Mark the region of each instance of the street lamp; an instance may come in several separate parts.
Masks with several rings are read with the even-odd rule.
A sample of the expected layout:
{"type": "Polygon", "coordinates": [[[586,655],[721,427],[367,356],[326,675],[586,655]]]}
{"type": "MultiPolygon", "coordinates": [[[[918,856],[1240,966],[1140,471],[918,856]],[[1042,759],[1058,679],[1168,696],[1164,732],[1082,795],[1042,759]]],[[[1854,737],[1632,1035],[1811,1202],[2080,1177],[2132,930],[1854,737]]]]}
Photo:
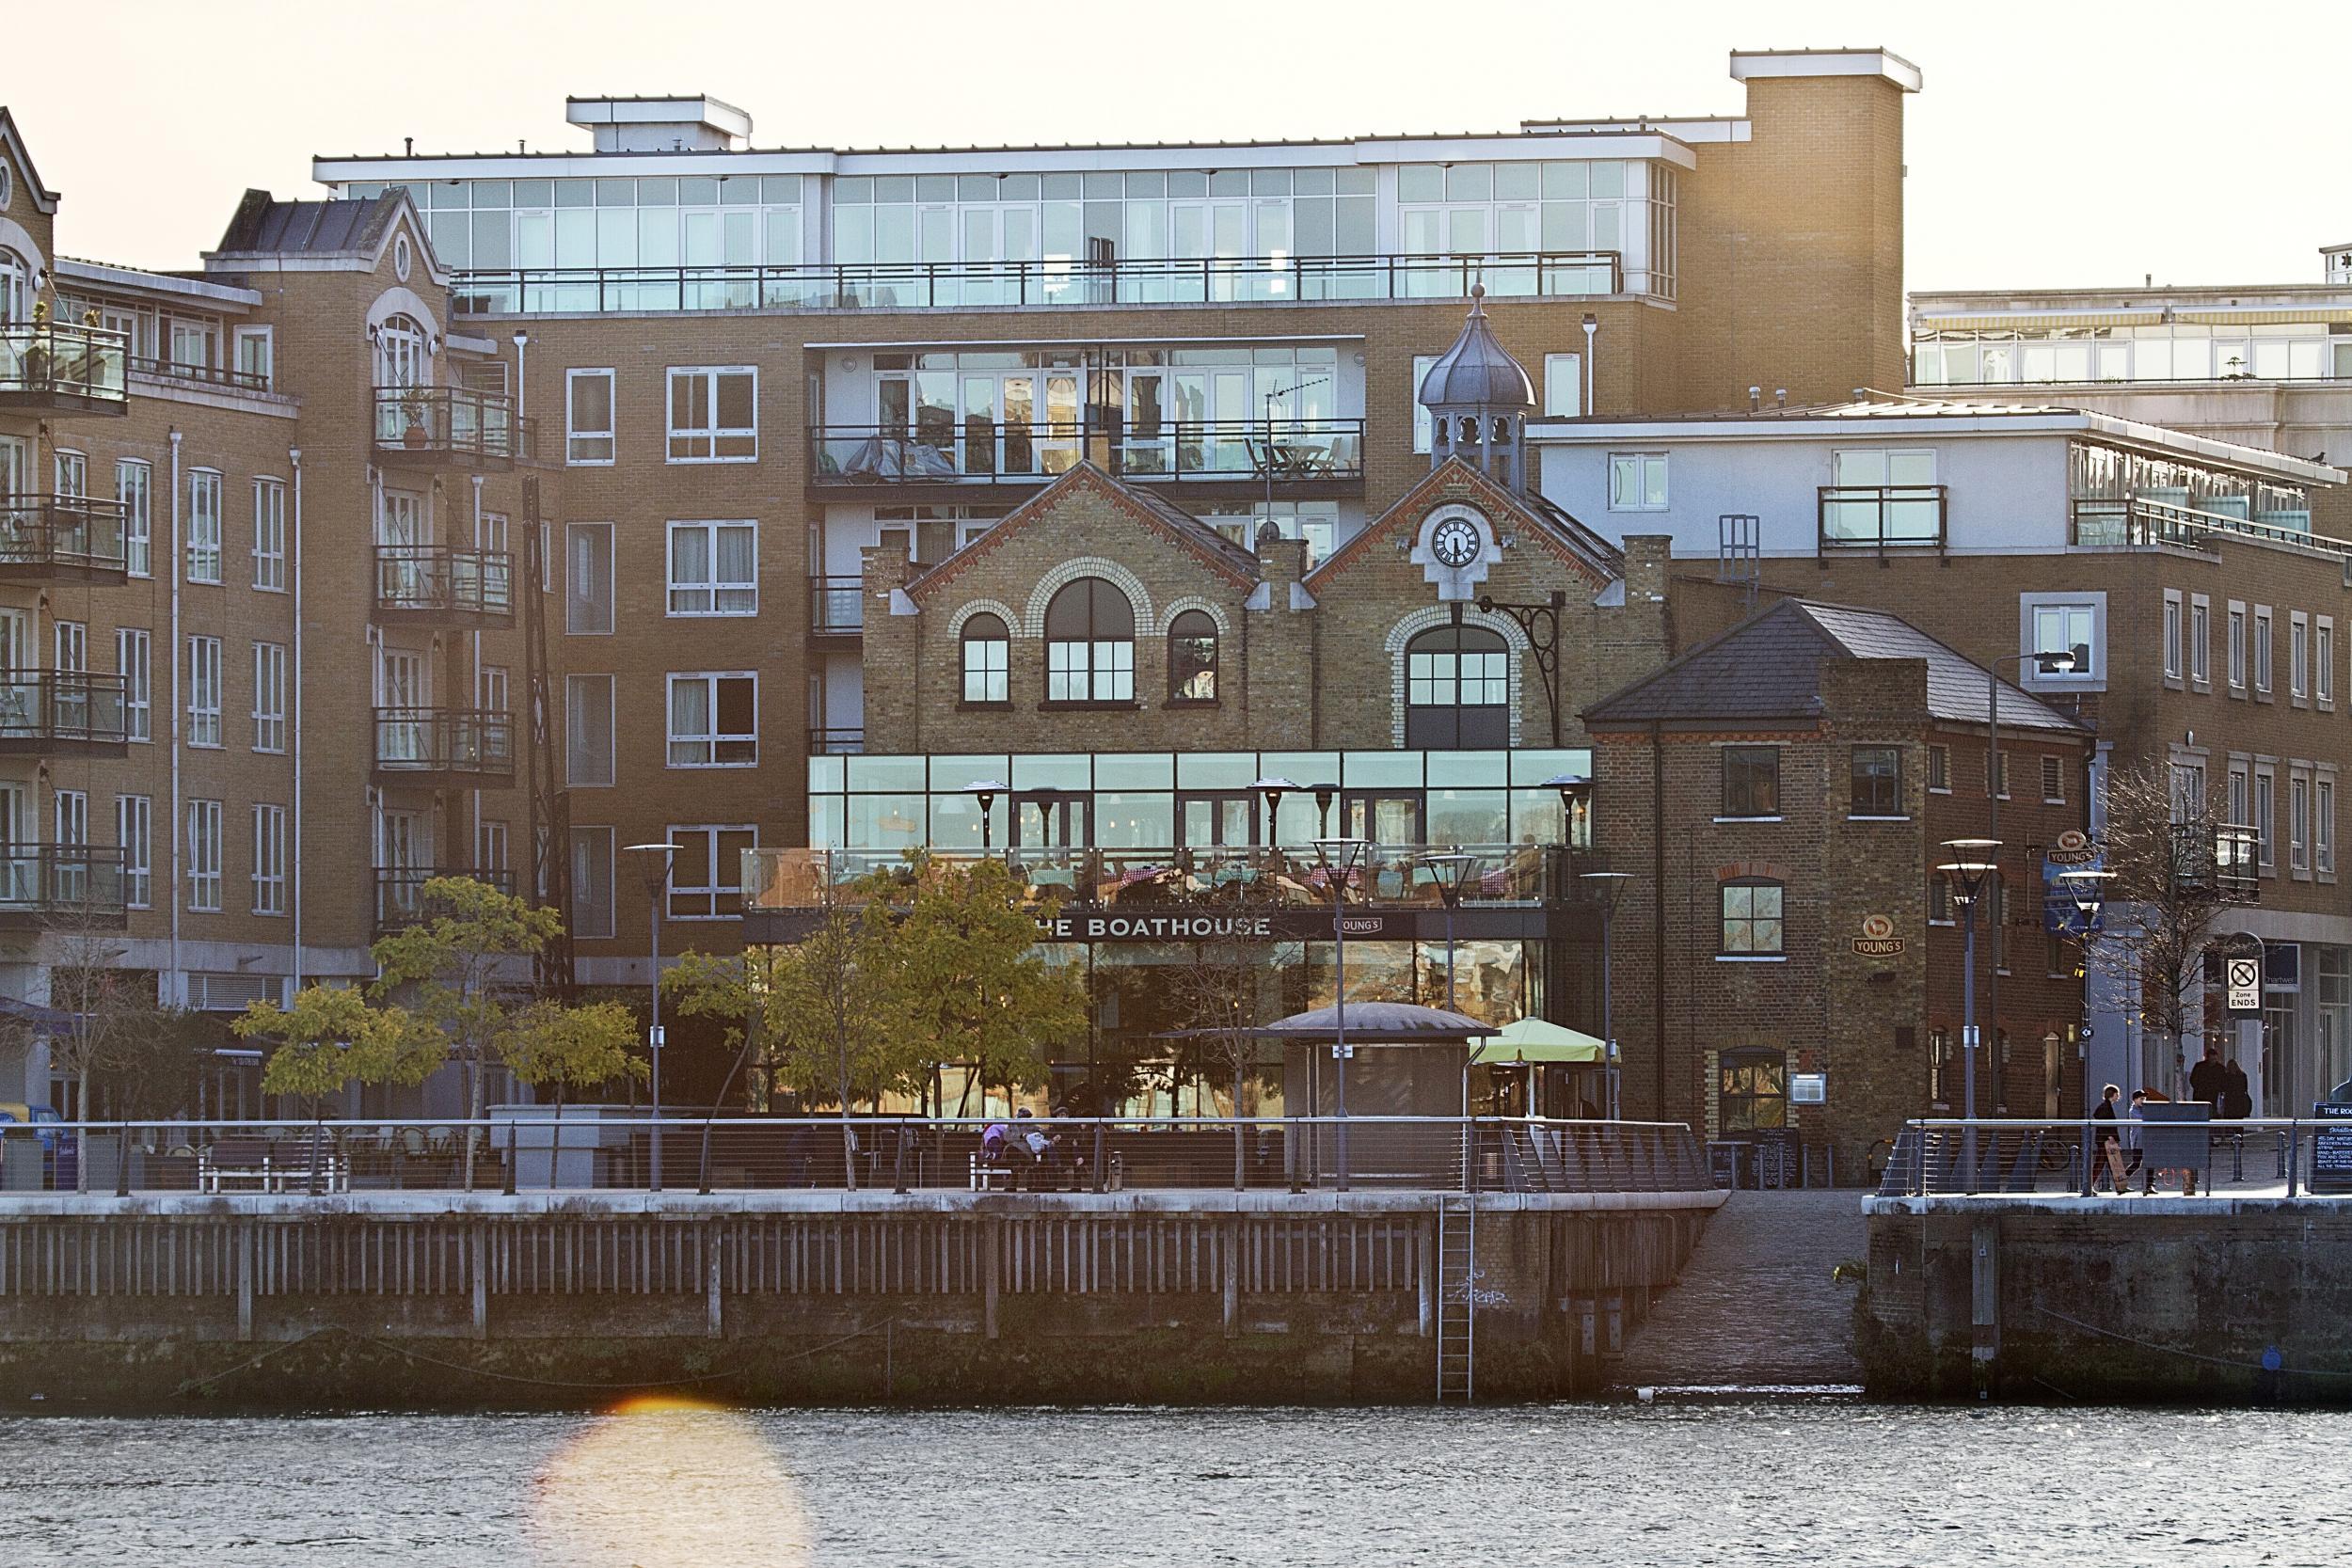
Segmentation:
{"type": "Polygon", "coordinates": [[[993,802],[999,795],[1006,793],[1008,786],[993,778],[970,782],[961,790],[974,799],[979,811],[983,855],[988,856],[993,850],[991,814],[993,802]]]}
{"type": "Polygon", "coordinates": [[[1455,966],[1454,918],[1468,879],[1477,863],[1477,857],[1462,852],[1424,854],[1420,863],[1437,887],[1445,910],[1446,949],[1446,991],[1448,1011],[1455,1010],[1455,966]]]}
{"type": "Polygon", "coordinates": [[[2117,872],[2099,869],[2076,869],[2058,873],[2056,879],[2069,895],[2082,923],[2082,935],[2086,943],[2093,934],[2106,899],[2106,884],[2116,879],[2117,872]]]}
{"type": "Polygon", "coordinates": [[[1975,1133],[1978,1028],[1975,1020],[1975,999],[1977,905],[1988,885],[1997,877],[1997,866],[1993,858],[2000,847],[1999,841],[1986,837],[1946,840],[1942,846],[1953,858],[1934,868],[1948,881],[1953,900],[1962,907],[1963,918],[1963,1078],[1964,1161],[1972,1191],[1975,1180],[1975,1133]]]}
{"type": "Polygon", "coordinates": [[[649,898],[651,1020],[648,1037],[651,1060],[651,1096],[652,1115],[650,1192],[661,1191],[661,1132],[660,1065],[663,1041],[660,998],[660,933],[662,900],[680,845],[665,841],[627,846],[627,853],[644,856],[645,880],[649,898]]]}
{"type": "Polygon", "coordinates": [[[1622,1117],[1620,1051],[1613,1031],[1612,1004],[1613,983],[1613,913],[1632,878],[1631,874],[1613,871],[1588,871],[1581,874],[1579,879],[1589,885],[1601,905],[1603,916],[1603,1025],[1606,1098],[1606,1115],[1613,1120],[1622,1117]]]}
{"type": "Polygon", "coordinates": [[[1265,807],[1265,843],[1269,849],[1277,847],[1279,840],[1279,805],[1284,794],[1298,792],[1301,786],[1284,777],[1260,778],[1248,787],[1263,797],[1265,807]]]}
{"type": "Polygon", "coordinates": [[[1335,1002],[1333,1055],[1336,1065],[1335,1108],[1337,1117],[1338,1190],[1348,1191],[1348,1151],[1346,1097],[1346,1064],[1351,1053],[1345,1041],[1345,927],[1343,909],[1346,885],[1364,866],[1371,845],[1361,838],[1317,838],[1311,842],[1332,896],[1335,952],[1335,1002]]]}

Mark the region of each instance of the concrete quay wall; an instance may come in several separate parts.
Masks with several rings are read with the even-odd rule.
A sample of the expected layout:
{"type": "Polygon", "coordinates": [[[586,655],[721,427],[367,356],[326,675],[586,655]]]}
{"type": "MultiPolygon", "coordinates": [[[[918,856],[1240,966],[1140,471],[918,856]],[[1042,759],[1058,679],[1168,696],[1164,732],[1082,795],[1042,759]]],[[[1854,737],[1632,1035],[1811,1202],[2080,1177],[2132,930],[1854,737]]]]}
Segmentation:
{"type": "Polygon", "coordinates": [[[1245,1402],[1425,1402],[1436,1396],[1436,1330],[1444,1296],[1472,1300],[1481,1399],[1550,1399],[1597,1388],[1599,1366],[1685,1262],[1720,1195],[1480,1195],[1471,1272],[1449,1277],[1440,1258],[1438,1194],[1153,1192],[1100,1195],[794,1192],[688,1194],[30,1196],[0,1210],[0,1402],[122,1408],[594,1406],[653,1388],[765,1402],[1069,1401],[1245,1402]]]}
{"type": "Polygon", "coordinates": [[[2332,1198],[2130,1198],[1905,1197],[1867,1199],[1867,1280],[1856,1307],[1855,1339],[1867,1389],[1876,1396],[2352,1404],[2352,1204],[2332,1198]]]}

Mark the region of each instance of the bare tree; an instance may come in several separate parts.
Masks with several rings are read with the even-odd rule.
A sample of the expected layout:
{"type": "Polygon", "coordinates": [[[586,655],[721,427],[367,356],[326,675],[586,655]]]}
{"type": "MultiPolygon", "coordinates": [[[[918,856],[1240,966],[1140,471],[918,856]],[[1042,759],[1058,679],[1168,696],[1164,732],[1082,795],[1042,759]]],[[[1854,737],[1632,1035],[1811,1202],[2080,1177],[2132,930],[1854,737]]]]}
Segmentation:
{"type": "MultiPolygon", "coordinates": [[[[1242,1116],[1245,1083],[1258,1065],[1261,1043],[1255,1032],[1279,1011],[1279,998],[1272,984],[1279,972],[1268,948],[1237,942],[1215,942],[1197,944],[1195,963],[1168,969],[1165,978],[1176,1013],[1185,1021],[1192,1048],[1176,1053],[1179,1065],[1188,1056],[1216,1068],[1231,1085],[1233,1116],[1242,1116]]],[[[1248,1138],[1238,1118],[1233,1127],[1235,1188],[1246,1185],[1248,1138]]]]}
{"type": "MultiPolygon", "coordinates": [[[[119,967],[128,949],[120,927],[95,905],[65,909],[52,917],[44,944],[48,950],[49,1006],[65,1016],[63,1025],[49,1037],[52,1068],[72,1074],[76,1081],[76,1118],[87,1122],[93,1117],[92,1085],[93,1075],[109,1070],[129,1053],[139,1033],[163,1028],[153,975],[119,967]]],[[[76,1162],[76,1190],[87,1190],[87,1160],[76,1162]]]]}

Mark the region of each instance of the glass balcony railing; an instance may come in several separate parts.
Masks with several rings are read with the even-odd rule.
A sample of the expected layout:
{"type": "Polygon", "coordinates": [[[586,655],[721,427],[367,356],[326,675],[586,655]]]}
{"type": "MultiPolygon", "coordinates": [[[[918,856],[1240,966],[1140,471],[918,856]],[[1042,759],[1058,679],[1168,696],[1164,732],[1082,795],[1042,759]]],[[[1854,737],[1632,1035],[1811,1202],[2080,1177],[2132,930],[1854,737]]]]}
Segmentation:
{"type": "Polygon", "coordinates": [[[455,387],[378,387],[374,398],[374,446],[380,460],[399,462],[486,464],[535,458],[535,424],[516,415],[512,399],[505,395],[455,387]]]}
{"type": "Polygon", "coordinates": [[[120,415],[128,412],[127,341],[124,335],[97,327],[40,322],[0,322],[0,406],[120,415]]]}
{"type": "Polygon", "coordinates": [[[1623,292],[1621,257],[1608,250],[1469,255],[1004,261],[476,270],[459,272],[452,294],[457,313],[628,313],[764,309],[971,309],[1025,307],[1143,307],[1184,304],[1306,304],[1385,300],[1460,300],[1479,282],[1491,299],[1587,298],[1623,292]]]}
{"type": "Polygon", "coordinates": [[[463,549],[434,546],[376,546],[376,573],[375,604],[378,612],[421,616],[477,617],[504,620],[513,616],[513,562],[509,552],[463,549]]]}
{"type": "Polygon", "coordinates": [[[834,636],[855,635],[863,630],[864,602],[861,578],[856,577],[813,577],[810,580],[810,627],[814,634],[834,636]]]}
{"type": "Polygon", "coordinates": [[[1104,428],[1078,422],[994,423],[983,420],[919,422],[912,434],[904,426],[827,425],[811,431],[810,483],[819,487],[891,484],[950,484],[1046,482],[1089,459],[1122,479],[1144,481],[1238,481],[1289,487],[1353,483],[1363,478],[1363,420],[1329,420],[1165,421],[1104,428]]]}
{"type": "Polygon", "coordinates": [[[119,747],[126,742],[125,718],[126,680],[122,675],[76,671],[41,670],[0,672],[0,752],[35,753],[91,747],[119,747]]]}
{"type": "Polygon", "coordinates": [[[457,780],[511,780],[515,770],[512,721],[507,712],[421,707],[380,707],[373,710],[375,772],[384,782],[457,780]]]}
{"type": "Polygon", "coordinates": [[[1946,487],[1939,485],[1893,485],[1885,486],[1823,486],[1819,489],[1820,546],[1822,550],[1903,550],[1942,549],[1946,544],[1946,487]]]}
{"type": "Polygon", "coordinates": [[[2072,543],[2078,546],[2109,548],[2166,545],[2214,555],[2223,538],[2236,538],[2283,546],[2352,560],[2352,541],[2311,532],[2309,513],[2260,513],[2250,519],[2227,513],[2197,509],[2137,496],[2127,499],[2077,498],[2070,501],[2072,543]]]}
{"type": "Polygon", "coordinates": [[[119,927],[125,918],[124,857],[120,848],[68,844],[34,844],[0,842],[0,925],[86,924],[107,927],[119,927]]]}
{"type": "Polygon", "coordinates": [[[127,573],[125,514],[122,502],[82,496],[32,495],[0,499],[0,581],[81,580],[119,578],[127,573]]]}

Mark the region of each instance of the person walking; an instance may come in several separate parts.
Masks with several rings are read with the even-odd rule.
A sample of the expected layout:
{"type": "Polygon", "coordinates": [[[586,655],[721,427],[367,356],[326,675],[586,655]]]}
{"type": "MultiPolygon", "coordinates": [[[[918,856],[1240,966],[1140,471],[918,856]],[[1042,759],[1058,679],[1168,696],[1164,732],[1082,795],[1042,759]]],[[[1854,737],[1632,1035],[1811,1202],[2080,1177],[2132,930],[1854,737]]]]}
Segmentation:
{"type": "Polygon", "coordinates": [[[2090,1114],[2092,1121],[2102,1124],[2094,1128],[2094,1152],[2089,1186],[2095,1192],[2098,1175],[2103,1166],[2109,1172],[2114,1196],[2128,1196],[2127,1178],[2122,1158],[2117,1104],[2121,1095],[2120,1086],[2110,1084],[2104,1087],[2102,1101],[2090,1114]]]}
{"type": "Polygon", "coordinates": [[[2208,1042],[2200,1061],[2191,1069],[2188,1078],[2191,1100],[2202,1101],[2215,1108],[2215,1115],[2221,1115],[2219,1107],[2226,1073],[2218,1046],[2208,1042]]]}

